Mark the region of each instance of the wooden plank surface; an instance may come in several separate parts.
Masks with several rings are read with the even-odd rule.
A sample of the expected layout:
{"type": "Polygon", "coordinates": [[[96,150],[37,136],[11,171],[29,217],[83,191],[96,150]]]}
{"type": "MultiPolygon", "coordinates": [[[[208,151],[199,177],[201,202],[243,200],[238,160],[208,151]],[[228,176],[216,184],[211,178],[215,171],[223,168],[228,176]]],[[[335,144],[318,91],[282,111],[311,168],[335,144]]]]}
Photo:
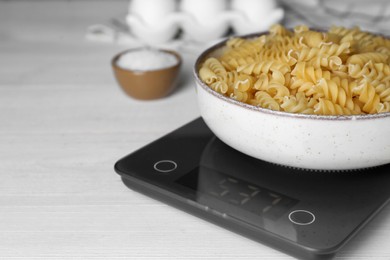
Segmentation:
{"type": "MultiPolygon", "coordinates": [[[[179,88],[167,98],[155,101],[143,102],[130,99],[123,94],[115,83],[110,66],[110,58],[127,47],[113,44],[90,42],[83,38],[88,25],[108,21],[111,17],[124,16],[128,1],[0,1],[0,259],[49,259],[215,259],[293,259],[288,256],[134,192],[127,189],[112,169],[116,160],[185,123],[199,116],[191,71],[195,56],[186,54],[179,88]]],[[[386,207],[365,230],[341,251],[337,259],[390,259],[390,207],[386,207]]]]}

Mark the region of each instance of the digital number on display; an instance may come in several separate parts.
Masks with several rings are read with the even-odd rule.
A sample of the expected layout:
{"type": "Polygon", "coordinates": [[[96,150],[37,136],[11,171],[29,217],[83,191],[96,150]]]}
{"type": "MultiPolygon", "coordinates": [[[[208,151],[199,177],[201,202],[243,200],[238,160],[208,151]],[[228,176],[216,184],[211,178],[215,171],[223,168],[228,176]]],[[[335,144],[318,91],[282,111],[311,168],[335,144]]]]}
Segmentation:
{"type": "Polygon", "coordinates": [[[208,169],[203,168],[197,168],[177,180],[177,183],[191,189],[192,190],[203,196],[206,195],[217,199],[223,203],[231,205],[260,216],[272,219],[277,219],[287,212],[287,211],[299,201],[297,200],[265,188],[225,174],[208,169]]]}

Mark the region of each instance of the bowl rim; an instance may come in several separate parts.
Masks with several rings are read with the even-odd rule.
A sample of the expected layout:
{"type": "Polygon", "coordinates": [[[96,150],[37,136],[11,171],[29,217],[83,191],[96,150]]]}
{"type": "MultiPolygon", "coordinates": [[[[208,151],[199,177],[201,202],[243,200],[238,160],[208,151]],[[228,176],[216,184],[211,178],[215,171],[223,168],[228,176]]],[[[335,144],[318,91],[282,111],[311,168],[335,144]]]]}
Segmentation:
{"type": "MultiPolygon", "coordinates": [[[[370,114],[346,115],[324,115],[310,114],[294,113],[282,111],[272,110],[270,109],[252,105],[239,101],[221,94],[211,88],[205,83],[201,80],[199,74],[199,70],[200,66],[206,58],[210,56],[210,54],[223,47],[228,40],[232,38],[241,38],[248,39],[258,37],[269,34],[268,30],[263,32],[253,33],[249,34],[239,35],[228,37],[213,45],[204,50],[197,58],[193,67],[193,73],[196,82],[198,86],[202,87],[205,91],[214,96],[220,99],[229,103],[252,111],[279,116],[297,118],[307,119],[322,120],[335,120],[339,121],[352,120],[359,120],[376,119],[381,118],[390,117],[390,112],[370,114]]],[[[322,27],[319,31],[323,31],[322,27]]],[[[375,34],[384,37],[383,35],[375,34]]]]}
{"type": "Polygon", "coordinates": [[[159,72],[176,68],[176,67],[180,67],[182,63],[182,59],[181,55],[177,52],[173,50],[164,49],[156,48],[152,48],[152,50],[154,50],[171,54],[175,56],[178,62],[174,64],[174,65],[158,69],[146,70],[133,70],[120,67],[117,63],[119,58],[123,55],[129,52],[132,52],[140,50],[148,50],[148,48],[142,47],[137,47],[135,48],[127,49],[118,53],[111,59],[111,63],[112,67],[118,70],[126,72],[135,73],[139,74],[140,73],[159,72]]]}

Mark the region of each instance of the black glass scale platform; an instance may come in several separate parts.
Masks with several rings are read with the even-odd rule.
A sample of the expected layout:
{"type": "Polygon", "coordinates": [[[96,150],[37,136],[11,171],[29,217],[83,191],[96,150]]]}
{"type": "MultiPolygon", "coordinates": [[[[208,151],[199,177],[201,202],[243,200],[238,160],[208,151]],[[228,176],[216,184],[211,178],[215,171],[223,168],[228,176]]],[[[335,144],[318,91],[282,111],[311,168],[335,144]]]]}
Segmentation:
{"type": "Polygon", "coordinates": [[[116,163],[115,169],[121,176],[124,183],[130,188],[204,219],[296,257],[304,259],[330,259],[363,227],[382,209],[389,200],[390,194],[390,165],[357,171],[345,172],[313,172],[274,165],[245,155],[224,144],[211,132],[202,119],[198,118],[188,124],[123,158],[116,163]]]}

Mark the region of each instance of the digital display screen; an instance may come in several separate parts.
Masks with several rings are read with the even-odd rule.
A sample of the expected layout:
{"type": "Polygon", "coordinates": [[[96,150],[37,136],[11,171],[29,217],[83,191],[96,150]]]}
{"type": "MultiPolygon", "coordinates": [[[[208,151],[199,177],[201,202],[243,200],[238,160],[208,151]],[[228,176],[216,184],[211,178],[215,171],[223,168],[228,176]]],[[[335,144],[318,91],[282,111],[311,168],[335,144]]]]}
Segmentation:
{"type": "Polygon", "coordinates": [[[284,195],[234,177],[203,167],[197,167],[189,173],[176,180],[176,183],[191,189],[203,198],[202,204],[221,210],[226,213],[241,211],[238,214],[242,215],[242,210],[266,218],[276,220],[282,216],[299,201],[284,195]],[[210,198],[209,202],[214,205],[207,205],[205,200],[206,196],[210,198]],[[221,202],[221,205],[215,205],[213,198],[221,202]]]}

